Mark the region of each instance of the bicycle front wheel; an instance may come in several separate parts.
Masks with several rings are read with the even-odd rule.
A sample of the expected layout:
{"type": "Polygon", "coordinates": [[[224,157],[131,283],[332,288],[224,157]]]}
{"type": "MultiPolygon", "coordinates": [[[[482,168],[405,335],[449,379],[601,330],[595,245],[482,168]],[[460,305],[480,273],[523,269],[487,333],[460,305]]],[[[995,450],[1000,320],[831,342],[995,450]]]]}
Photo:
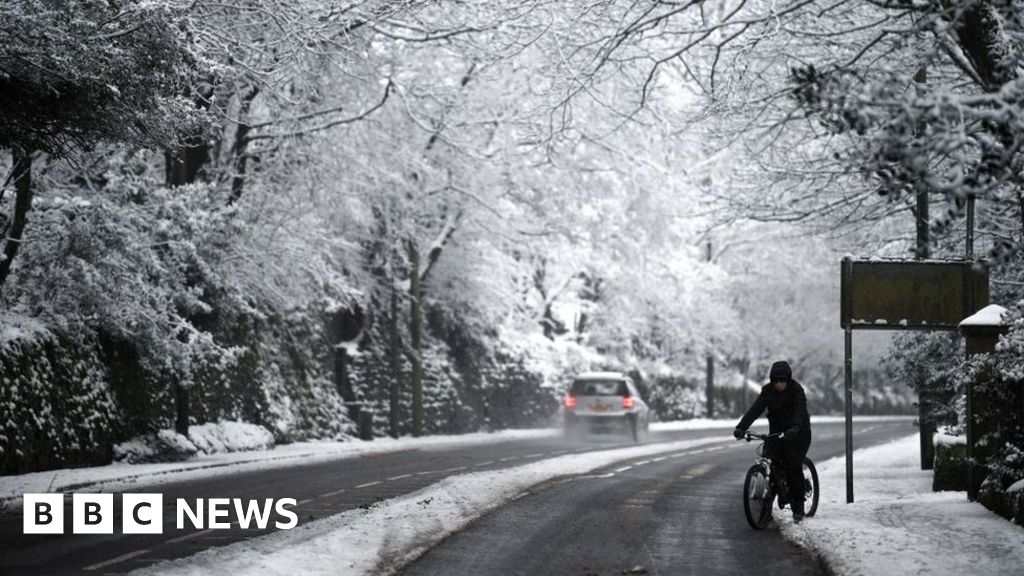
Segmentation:
{"type": "Polygon", "coordinates": [[[754,464],[747,472],[744,484],[743,502],[746,519],[753,529],[763,529],[772,521],[772,505],[773,495],[770,488],[768,475],[763,467],[754,464]]]}
{"type": "Polygon", "coordinates": [[[820,488],[818,475],[814,464],[810,459],[805,457],[803,463],[803,471],[805,490],[805,516],[810,517],[815,515],[818,506],[820,493],[820,488]]]}

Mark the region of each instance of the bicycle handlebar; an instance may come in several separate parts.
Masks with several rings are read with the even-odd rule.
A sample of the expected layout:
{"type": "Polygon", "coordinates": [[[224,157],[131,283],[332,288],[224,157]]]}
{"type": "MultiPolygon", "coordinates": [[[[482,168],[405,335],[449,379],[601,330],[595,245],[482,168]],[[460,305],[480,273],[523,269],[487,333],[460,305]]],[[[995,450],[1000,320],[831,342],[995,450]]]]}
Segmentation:
{"type": "Polygon", "coordinates": [[[773,438],[782,437],[785,433],[764,434],[760,434],[747,431],[744,438],[748,442],[749,442],[755,439],[762,440],[767,440],[773,438]]]}

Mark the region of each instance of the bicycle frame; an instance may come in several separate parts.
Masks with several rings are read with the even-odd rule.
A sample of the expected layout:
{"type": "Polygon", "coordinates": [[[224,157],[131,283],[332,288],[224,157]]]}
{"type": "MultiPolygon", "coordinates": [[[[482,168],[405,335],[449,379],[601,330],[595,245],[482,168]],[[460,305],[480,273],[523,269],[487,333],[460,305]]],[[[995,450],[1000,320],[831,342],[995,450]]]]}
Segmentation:
{"type": "Polygon", "coordinates": [[[755,452],[756,456],[754,464],[762,469],[768,481],[768,487],[759,487],[767,497],[771,499],[785,489],[784,478],[782,474],[777,472],[777,467],[774,462],[767,454],[767,441],[772,438],[778,438],[783,435],[780,433],[766,435],[746,432],[745,439],[749,442],[756,439],[763,442],[755,448],[755,452]],[[770,490],[763,490],[766,488],[770,490]]]}

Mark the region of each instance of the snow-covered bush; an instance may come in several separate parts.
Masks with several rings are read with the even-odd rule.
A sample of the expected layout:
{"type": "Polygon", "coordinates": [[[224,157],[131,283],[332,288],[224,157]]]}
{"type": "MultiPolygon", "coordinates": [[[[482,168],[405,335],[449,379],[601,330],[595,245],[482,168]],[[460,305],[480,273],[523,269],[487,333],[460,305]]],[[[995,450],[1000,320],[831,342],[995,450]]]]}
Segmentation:
{"type": "Polygon", "coordinates": [[[123,442],[114,445],[112,451],[114,460],[128,463],[161,462],[181,461],[195,456],[199,451],[195,445],[185,436],[181,435],[170,429],[164,429],[151,434],[140,435],[123,442]]]}
{"type": "Polygon", "coordinates": [[[189,430],[188,438],[196,447],[198,451],[207,454],[266,449],[274,446],[274,437],[270,432],[261,426],[241,422],[221,421],[220,422],[191,426],[189,430]]]}
{"type": "Polygon", "coordinates": [[[115,460],[131,463],[169,461],[183,460],[199,454],[207,455],[220,453],[268,449],[274,446],[274,436],[266,429],[260,426],[240,422],[223,421],[191,426],[187,437],[168,429],[161,430],[154,434],[142,435],[114,445],[113,452],[115,460]]]}
{"type": "Polygon", "coordinates": [[[703,375],[690,377],[658,374],[644,381],[644,385],[650,390],[648,404],[660,420],[683,420],[706,416],[706,396],[703,388],[704,384],[703,375]]]}
{"type": "Polygon", "coordinates": [[[988,473],[981,485],[978,495],[978,500],[991,510],[1024,526],[1024,497],[1019,489],[1010,490],[1011,487],[1019,486],[1024,479],[1024,446],[1007,443],[986,460],[986,468],[988,473]]]}

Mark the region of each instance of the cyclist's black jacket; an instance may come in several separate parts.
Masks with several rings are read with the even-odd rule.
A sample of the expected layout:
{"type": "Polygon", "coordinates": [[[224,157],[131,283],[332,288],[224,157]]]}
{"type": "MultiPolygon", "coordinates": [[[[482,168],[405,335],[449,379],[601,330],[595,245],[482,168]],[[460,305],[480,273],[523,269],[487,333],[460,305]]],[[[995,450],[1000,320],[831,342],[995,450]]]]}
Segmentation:
{"type": "Polygon", "coordinates": [[[798,428],[801,436],[810,435],[810,425],[806,397],[803,387],[796,380],[791,380],[783,392],[777,391],[773,384],[769,383],[762,387],[760,394],[754,403],[739,422],[738,429],[746,430],[767,408],[770,433],[784,432],[794,427],[798,428]]]}

